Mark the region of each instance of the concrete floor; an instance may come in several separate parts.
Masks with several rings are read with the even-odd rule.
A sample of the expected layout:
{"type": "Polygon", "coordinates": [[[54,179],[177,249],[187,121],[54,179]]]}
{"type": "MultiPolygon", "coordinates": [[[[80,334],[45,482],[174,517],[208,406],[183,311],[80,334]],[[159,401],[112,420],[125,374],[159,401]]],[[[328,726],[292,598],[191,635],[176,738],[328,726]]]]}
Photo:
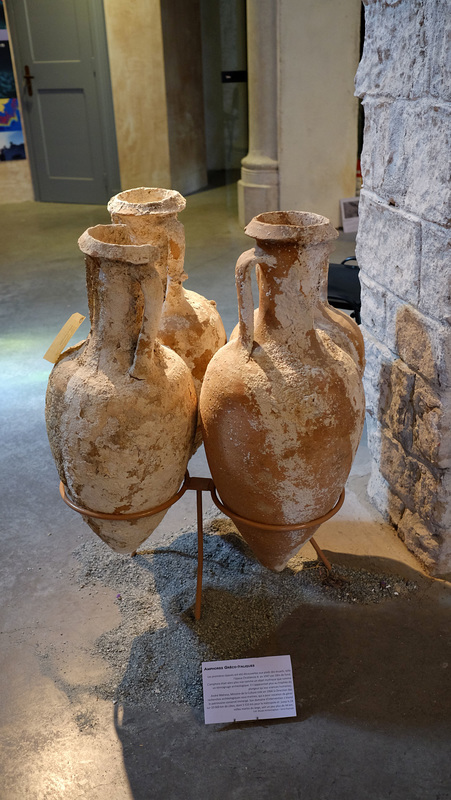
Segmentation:
{"type": "MultiPolygon", "coordinates": [[[[451,597],[448,584],[430,579],[365,499],[368,468],[367,450],[362,443],[352,473],[343,510],[317,532],[316,539],[333,562],[411,578],[420,588],[411,598],[392,598],[378,605],[302,604],[250,652],[237,652],[235,656],[291,654],[296,696],[302,702],[296,719],[205,727],[200,711],[162,701],[158,709],[125,705],[81,695],[75,704],[63,687],[97,683],[105,668],[95,643],[98,637],[118,624],[119,612],[112,590],[100,584],[96,593],[81,594],[74,578],[77,567],[73,550],[94,535],[59,499],[57,477],[48,446],[44,421],[44,396],[50,365],[41,358],[58,330],[74,310],[87,314],[83,261],[76,240],[87,226],[109,220],[102,207],[26,203],[2,206],[1,288],[1,496],[2,558],[0,566],[1,614],[0,686],[1,706],[0,797],[4,800],[60,800],[196,799],[286,798],[290,800],[451,800],[450,726],[449,722],[451,651],[449,628],[451,597]],[[49,649],[53,654],[53,671],[45,665],[49,649]],[[83,723],[95,715],[95,727],[83,723]]],[[[237,224],[234,185],[191,196],[181,218],[186,226],[188,287],[215,299],[229,333],[237,320],[233,269],[238,254],[252,245],[237,224]]],[[[187,515],[194,516],[192,498],[185,497],[165,518],[159,536],[180,526],[187,515]]],[[[352,237],[341,239],[334,261],[353,253],[352,237]]],[[[190,473],[207,475],[201,452],[190,473]]],[[[76,340],[88,332],[86,321],[76,340]]]]}

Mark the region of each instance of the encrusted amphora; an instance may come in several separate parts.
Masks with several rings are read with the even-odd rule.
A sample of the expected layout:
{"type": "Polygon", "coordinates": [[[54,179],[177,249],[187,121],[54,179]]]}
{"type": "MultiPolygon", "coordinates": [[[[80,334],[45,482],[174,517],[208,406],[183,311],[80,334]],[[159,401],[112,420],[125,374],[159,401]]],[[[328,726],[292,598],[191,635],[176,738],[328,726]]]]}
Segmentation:
{"type": "MultiPolygon", "coordinates": [[[[55,365],[49,379],[46,402],[46,420],[51,449],[69,499],[82,508],[107,514],[132,513],[154,508],[170,499],[181,485],[192,449],[197,419],[197,398],[190,371],[179,355],[162,345],[157,339],[163,303],[163,285],[158,269],[160,250],[149,245],[133,243],[128,228],[122,225],[98,225],[87,230],[78,241],[86,260],[88,296],[92,329],[85,343],[63,354],[55,365]]],[[[164,518],[164,511],[156,515],[134,520],[104,520],[86,516],[85,521],[112,549],[124,553],[134,552],[164,518]]]]}
{"type": "MultiPolygon", "coordinates": [[[[319,301],[318,256],[337,234],[325,217],[303,212],[268,212],[255,217],[244,230],[258,245],[240,256],[236,268],[239,320],[238,336],[215,355],[207,368],[201,393],[200,410],[206,453],[212,476],[223,503],[236,514],[255,523],[284,526],[313,521],[328,513],[338,501],[350,471],[362,432],[364,419],[364,398],[358,354],[353,357],[325,334],[315,329],[314,314],[319,301]],[[256,266],[258,271],[259,307],[255,320],[251,284],[251,270],[256,266]]],[[[237,522],[238,529],[262,564],[279,572],[316,530],[315,526],[303,530],[271,531],[237,522]]]]}
{"type": "Polygon", "coordinates": [[[158,334],[159,340],[179,354],[190,368],[198,396],[207,365],[212,356],[227,341],[225,330],[214,300],[208,300],[200,294],[183,288],[183,282],[189,277],[184,270],[185,244],[184,226],[177,218],[177,214],[185,208],[186,201],[177,191],[155,188],[142,187],[124,191],[110,199],[108,206],[113,222],[125,224],[129,228],[132,239],[138,244],[148,243],[159,249],[156,264],[164,286],[165,298],[158,334]]]}

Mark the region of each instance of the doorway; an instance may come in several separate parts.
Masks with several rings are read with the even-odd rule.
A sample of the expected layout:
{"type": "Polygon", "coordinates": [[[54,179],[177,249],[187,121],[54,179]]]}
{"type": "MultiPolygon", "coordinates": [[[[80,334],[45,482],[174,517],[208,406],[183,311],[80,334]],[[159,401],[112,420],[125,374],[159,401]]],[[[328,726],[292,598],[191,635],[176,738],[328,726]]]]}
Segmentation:
{"type": "Polygon", "coordinates": [[[120,189],[119,169],[104,17],[102,0],[21,0],[6,0],[6,6],[22,105],[23,121],[28,148],[35,197],[38,201],[103,204],[120,189]]]}
{"type": "Polygon", "coordinates": [[[240,178],[241,162],[248,152],[248,96],[247,73],[246,6],[246,0],[200,0],[201,17],[204,107],[206,149],[208,181],[210,187],[236,182],[240,178]]]}

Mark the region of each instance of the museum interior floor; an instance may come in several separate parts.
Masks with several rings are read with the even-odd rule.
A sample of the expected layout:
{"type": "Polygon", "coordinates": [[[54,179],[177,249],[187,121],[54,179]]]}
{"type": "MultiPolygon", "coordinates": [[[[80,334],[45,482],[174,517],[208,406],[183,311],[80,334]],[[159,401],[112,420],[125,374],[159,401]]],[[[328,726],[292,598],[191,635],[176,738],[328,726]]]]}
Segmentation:
{"type": "MultiPolygon", "coordinates": [[[[75,311],[87,314],[83,262],[76,239],[90,225],[109,221],[103,207],[25,203],[2,206],[1,267],[1,556],[0,571],[1,614],[0,665],[1,704],[0,795],[4,800],[137,800],[278,798],[313,800],[451,800],[450,703],[451,646],[449,631],[451,600],[449,585],[428,577],[367,500],[368,458],[364,441],[359,448],[342,510],[316,533],[316,539],[338,571],[332,581],[316,566],[314,550],[307,543],[295,563],[278,576],[259,567],[240,545],[227,521],[205,500],[206,542],[203,617],[197,624],[191,615],[195,588],[195,496],[190,492],[174,507],[135,560],[111,553],[59,498],[57,476],[47,442],[44,420],[44,397],[50,365],[41,358],[63,323],[75,311]],[[206,726],[203,721],[199,679],[202,659],[276,655],[291,655],[297,706],[297,718],[206,726]]],[[[181,220],[186,227],[188,287],[216,300],[229,334],[237,319],[233,268],[239,253],[253,245],[236,222],[236,186],[230,185],[190,196],[181,220]]],[[[340,237],[335,261],[353,253],[353,236],[340,237]]],[[[190,467],[191,475],[209,475],[201,450],[190,467]]],[[[76,341],[88,332],[85,321],[76,341]]]]}

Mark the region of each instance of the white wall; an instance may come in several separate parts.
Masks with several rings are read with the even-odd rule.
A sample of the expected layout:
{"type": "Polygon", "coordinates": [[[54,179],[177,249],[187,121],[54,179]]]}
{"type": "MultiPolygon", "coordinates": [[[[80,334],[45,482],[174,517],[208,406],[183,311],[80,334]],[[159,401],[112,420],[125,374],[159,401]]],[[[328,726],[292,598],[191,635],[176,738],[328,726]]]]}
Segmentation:
{"type": "Polygon", "coordinates": [[[280,193],[280,208],[306,210],[325,215],[336,226],[340,225],[339,198],[355,196],[357,151],[357,125],[358,103],[354,95],[354,76],[358,65],[360,32],[360,0],[279,0],[279,87],[278,91],[279,115],[278,146],[280,193]]]}

